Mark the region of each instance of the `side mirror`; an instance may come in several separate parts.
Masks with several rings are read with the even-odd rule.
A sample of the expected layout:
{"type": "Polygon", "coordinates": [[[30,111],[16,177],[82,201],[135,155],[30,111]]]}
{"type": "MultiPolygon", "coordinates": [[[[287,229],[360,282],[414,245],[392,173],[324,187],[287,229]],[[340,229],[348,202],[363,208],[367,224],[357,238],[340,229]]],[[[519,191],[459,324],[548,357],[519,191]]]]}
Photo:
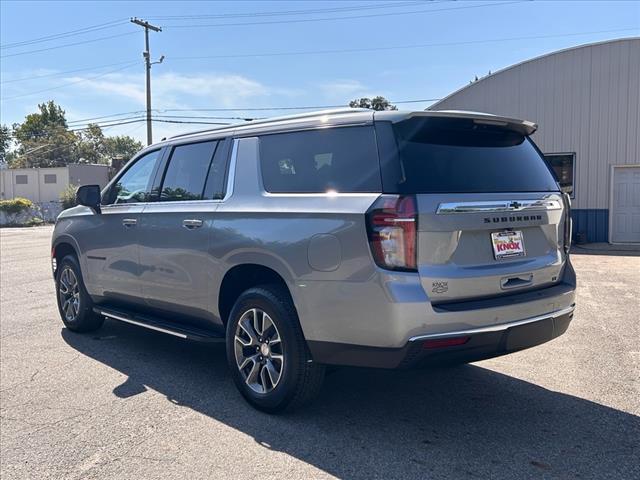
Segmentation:
{"type": "Polygon", "coordinates": [[[84,185],[79,187],[76,193],[76,202],[80,205],[86,206],[91,208],[97,213],[101,213],[100,202],[101,204],[101,194],[99,185],[84,185]]]}

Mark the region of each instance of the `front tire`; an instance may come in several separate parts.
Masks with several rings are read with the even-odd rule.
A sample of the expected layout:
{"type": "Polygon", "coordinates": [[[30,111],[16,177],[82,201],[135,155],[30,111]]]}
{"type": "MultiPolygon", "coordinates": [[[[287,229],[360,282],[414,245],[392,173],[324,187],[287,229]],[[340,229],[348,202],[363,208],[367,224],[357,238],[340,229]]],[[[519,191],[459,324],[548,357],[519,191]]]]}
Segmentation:
{"type": "Polygon", "coordinates": [[[276,413],[297,408],[313,399],[320,390],[325,372],[325,367],[312,361],[298,319],[297,314],[288,294],[282,287],[275,285],[268,285],[249,289],[240,295],[230,314],[226,337],[227,359],[235,384],[247,401],[256,408],[267,413],[276,413]]]}
{"type": "Polygon", "coordinates": [[[81,272],[77,258],[73,255],[67,255],[60,262],[56,271],[56,293],[59,312],[64,325],[70,330],[76,332],[88,332],[96,330],[102,326],[104,318],[93,312],[93,303],[84,285],[81,272]]]}

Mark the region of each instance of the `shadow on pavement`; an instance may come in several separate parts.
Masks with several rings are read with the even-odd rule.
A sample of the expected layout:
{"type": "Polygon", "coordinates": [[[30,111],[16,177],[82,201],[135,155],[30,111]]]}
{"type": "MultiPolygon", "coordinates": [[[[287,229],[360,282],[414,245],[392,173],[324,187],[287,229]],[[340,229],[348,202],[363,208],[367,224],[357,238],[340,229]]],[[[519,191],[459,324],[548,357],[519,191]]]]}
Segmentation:
{"type": "Polygon", "coordinates": [[[74,349],[128,376],[127,380],[112,392],[123,399],[153,388],[170,401],[191,408],[245,433],[272,450],[283,452],[341,478],[540,478],[640,478],[638,440],[640,436],[640,417],[572,396],[556,392],[477,366],[467,366],[426,371],[391,371],[345,368],[328,375],[321,396],[304,410],[284,416],[269,416],[253,410],[237,393],[227,370],[223,344],[211,346],[190,343],[108,320],[97,335],[77,335],[63,328],[62,337],[74,349]]]}
{"type": "Polygon", "coordinates": [[[640,256],[640,245],[626,244],[618,244],[614,245],[606,243],[593,243],[589,244],[575,244],[571,246],[571,254],[586,255],[624,256],[640,256]]]}

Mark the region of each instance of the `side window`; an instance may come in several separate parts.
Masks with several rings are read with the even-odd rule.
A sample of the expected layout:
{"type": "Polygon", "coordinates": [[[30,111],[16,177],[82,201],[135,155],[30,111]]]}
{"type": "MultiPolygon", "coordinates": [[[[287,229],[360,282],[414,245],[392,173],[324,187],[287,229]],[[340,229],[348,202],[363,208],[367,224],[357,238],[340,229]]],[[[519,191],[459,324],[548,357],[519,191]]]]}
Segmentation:
{"type": "Polygon", "coordinates": [[[204,190],[207,177],[218,141],[211,141],[192,144],[182,145],[174,147],[162,184],[160,196],[160,201],[179,201],[204,199],[204,190]]]}
{"type": "Polygon", "coordinates": [[[343,127],[268,135],[260,137],[260,160],[263,180],[266,191],[277,193],[322,193],[332,190],[339,192],[381,192],[380,170],[373,127],[343,127]]]}
{"type": "Polygon", "coordinates": [[[147,154],[140,158],[130,167],[125,172],[118,180],[112,189],[109,196],[111,198],[104,202],[108,204],[133,203],[147,201],[147,197],[152,179],[151,177],[160,154],[160,149],[147,154]]]}
{"type": "Polygon", "coordinates": [[[232,142],[231,138],[219,141],[209,170],[206,184],[204,198],[207,199],[222,199],[226,192],[227,165],[229,157],[229,153],[232,142]]]}

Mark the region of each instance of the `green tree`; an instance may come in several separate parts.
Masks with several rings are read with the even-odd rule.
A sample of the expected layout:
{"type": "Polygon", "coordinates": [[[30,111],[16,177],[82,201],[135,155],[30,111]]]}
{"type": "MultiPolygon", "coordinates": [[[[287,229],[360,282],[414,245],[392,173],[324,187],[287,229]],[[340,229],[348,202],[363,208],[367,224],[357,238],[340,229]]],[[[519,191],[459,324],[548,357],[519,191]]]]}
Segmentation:
{"type": "Polygon", "coordinates": [[[105,153],[105,137],[99,125],[95,124],[89,124],[85,130],[77,133],[77,143],[76,150],[78,163],[86,163],[95,164],[108,163],[108,159],[105,153]]]}
{"type": "Polygon", "coordinates": [[[10,128],[3,126],[1,132],[0,161],[5,160],[11,168],[64,166],[71,163],[93,163],[112,164],[115,159],[129,159],[142,148],[142,144],[129,136],[106,137],[98,124],[90,124],[79,132],[69,130],[64,110],[52,101],[38,105],[38,112],[26,116],[24,122],[13,125],[13,135],[17,148],[9,153],[11,138],[10,128]]]}
{"type": "Polygon", "coordinates": [[[13,126],[15,139],[19,145],[15,157],[11,159],[10,166],[15,167],[41,167],[62,166],[75,161],[76,137],[68,128],[64,110],[53,101],[38,105],[39,112],[27,115],[24,122],[13,126]]]}
{"type": "Polygon", "coordinates": [[[9,151],[11,144],[11,132],[10,128],[6,125],[0,125],[0,164],[7,162],[7,157],[10,153],[9,151]]]}
{"type": "Polygon", "coordinates": [[[110,164],[119,163],[113,160],[121,159],[128,160],[136,153],[143,148],[142,144],[131,137],[123,135],[121,136],[105,137],[100,127],[96,124],[90,124],[87,129],[78,134],[77,153],[79,163],[97,163],[112,165],[110,164]]]}
{"type": "Polygon", "coordinates": [[[375,96],[377,97],[369,98],[365,97],[353,100],[349,102],[349,106],[353,108],[363,108],[372,109],[377,111],[388,110],[397,110],[397,107],[384,97],[380,96],[375,96]]]}
{"type": "Polygon", "coordinates": [[[142,143],[129,136],[123,135],[119,136],[106,137],[104,140],[104,154],[110,163],[113,163],[114,159],[123,159],[128,160],[134,156],[137,152],[143,148],[142,143]]]}

